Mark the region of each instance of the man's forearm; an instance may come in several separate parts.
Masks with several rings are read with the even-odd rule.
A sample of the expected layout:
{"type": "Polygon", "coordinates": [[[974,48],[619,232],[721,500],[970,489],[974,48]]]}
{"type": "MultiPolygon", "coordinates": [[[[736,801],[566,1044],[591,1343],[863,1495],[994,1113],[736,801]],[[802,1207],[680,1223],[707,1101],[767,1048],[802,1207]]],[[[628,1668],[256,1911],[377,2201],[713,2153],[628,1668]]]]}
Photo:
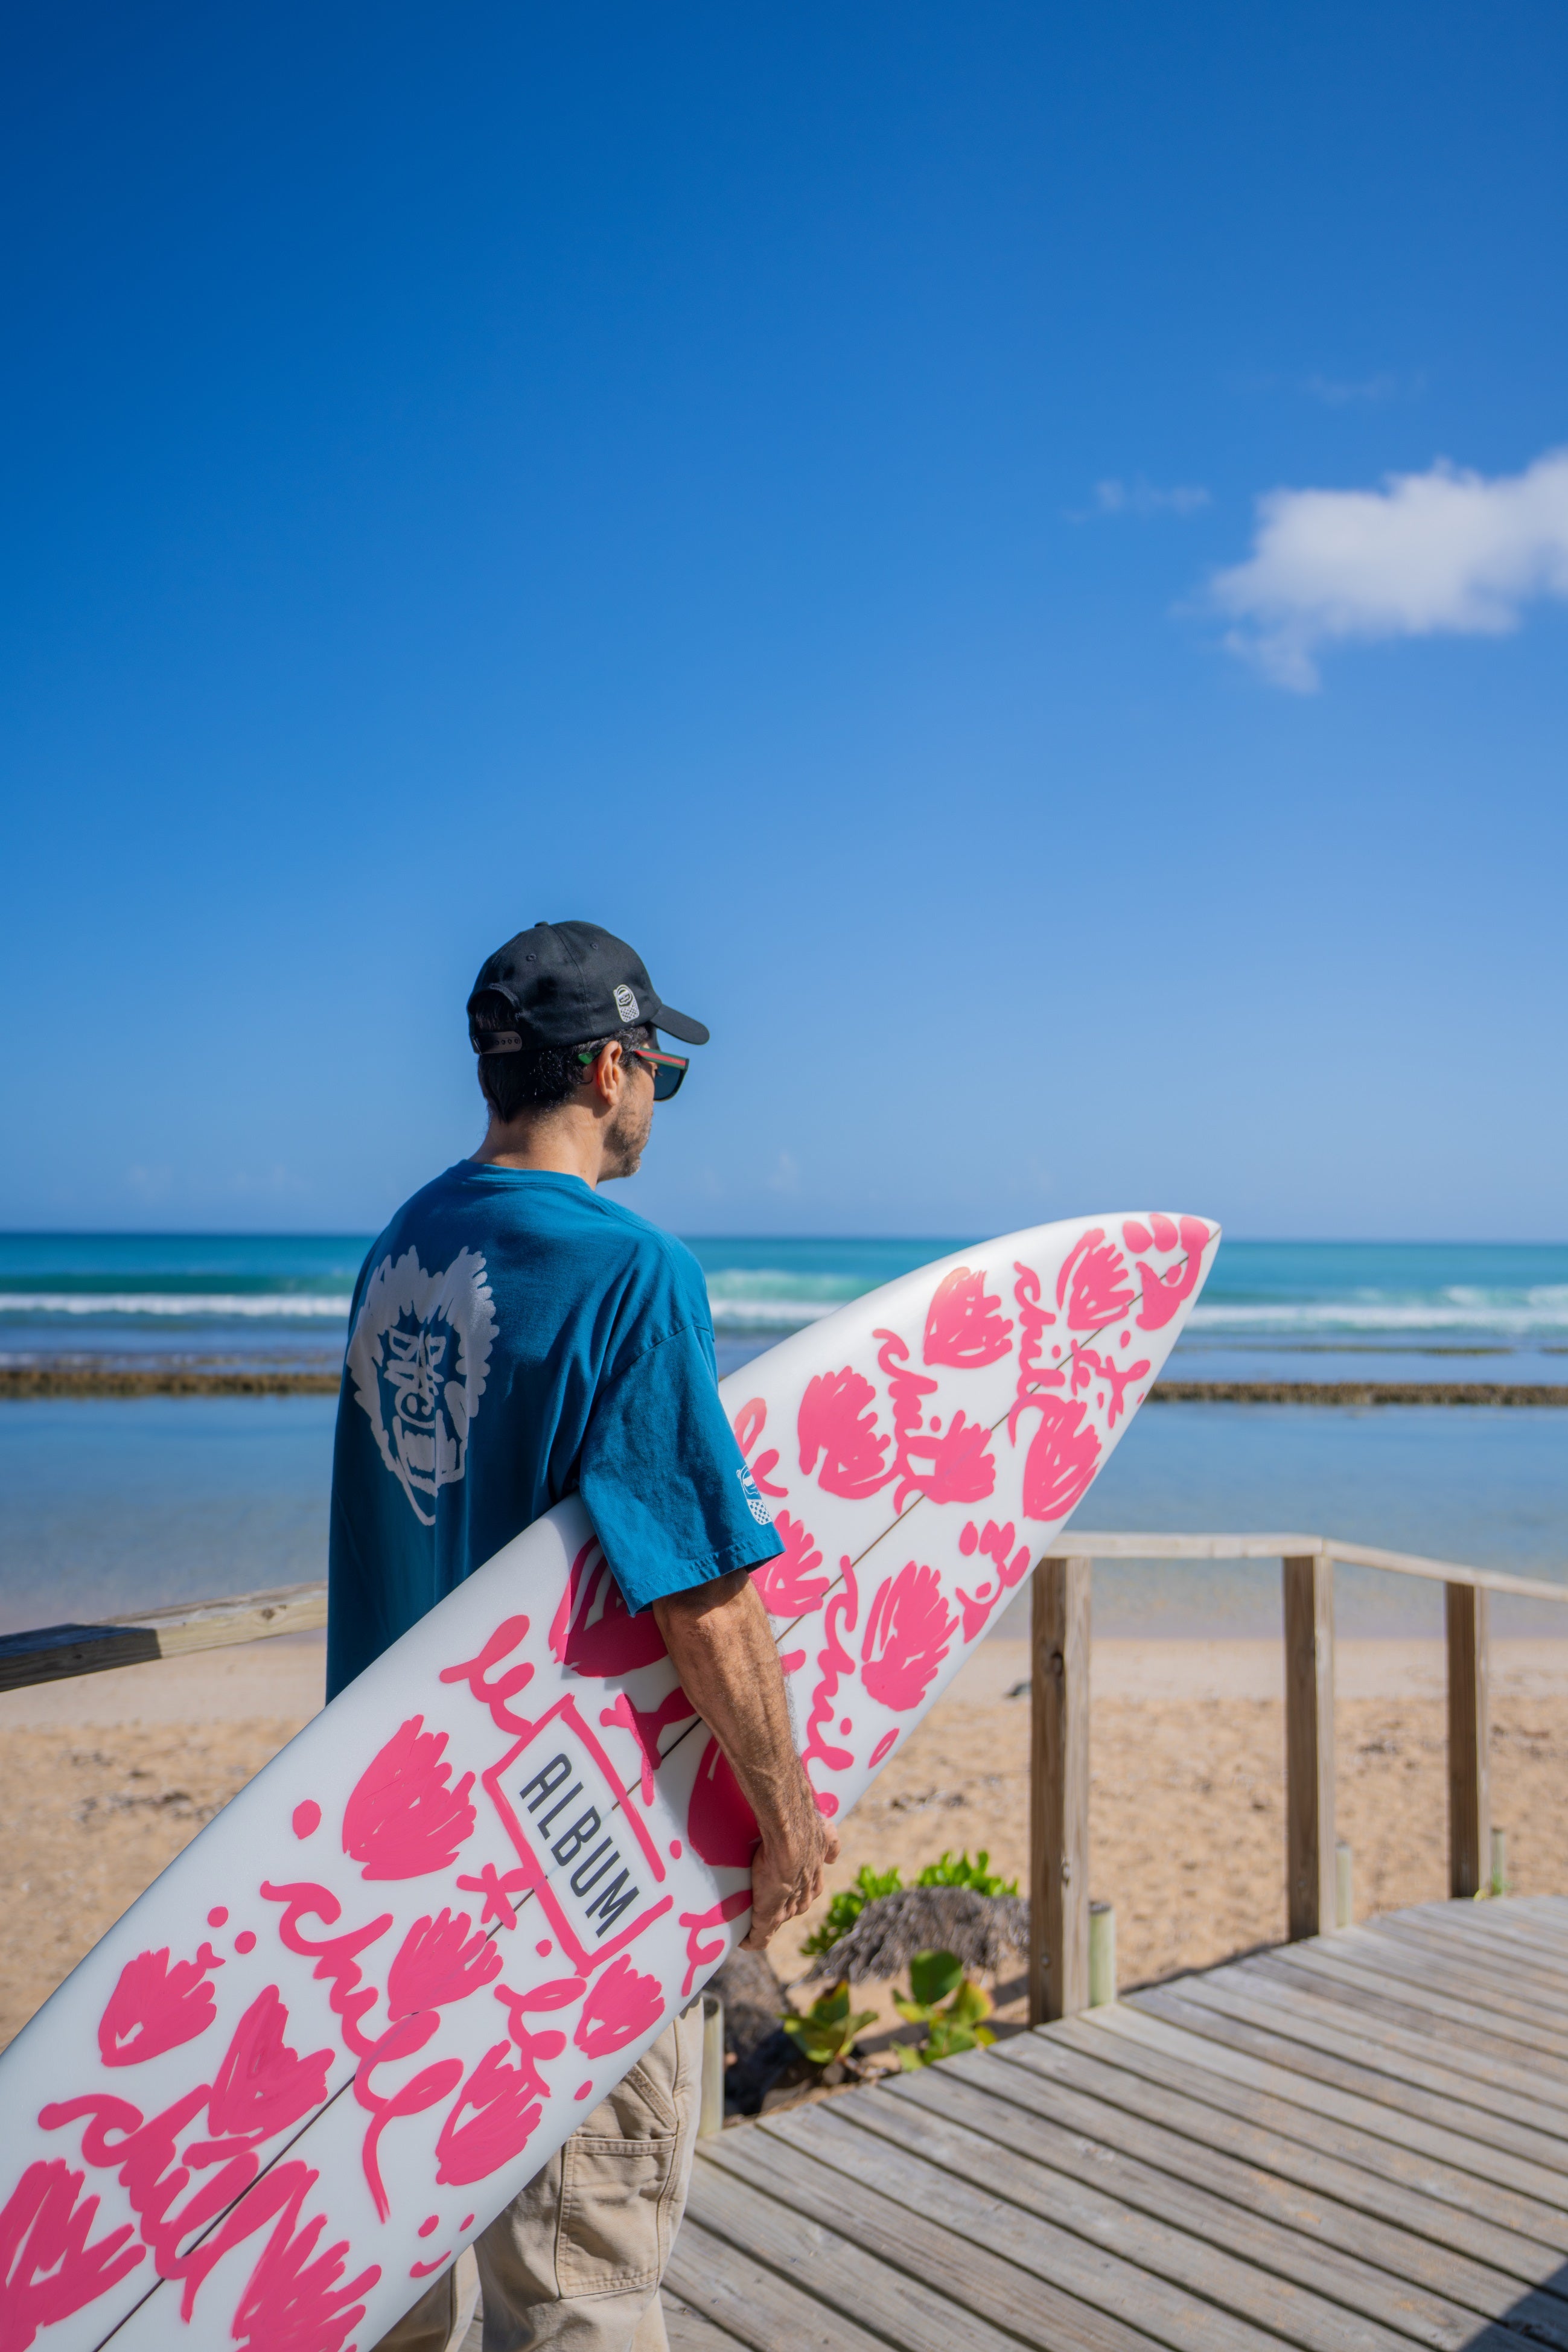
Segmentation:
{"type": "Polygon", "coordinates": [[[780,1926],[809,1908],[822,1892],[824,1865],[837,1858],[837,1835],[822,1818],[794,1745],[783,1675],[767,1616],[746,1571],[654,1602],[655,1615],[687,1696],[713,1731],[757,1822],[761,1841],[752,1863],[752,1917],[746,1946],[760,1950],[780,1926]]]}
{"type": "Polygon", "coordinates": [[[717,1737],[763,1834],[798,1825],[803,1811],[816,1808],[795,1751],[783,1676],[768,1618],[746,1571],[653,1602],[654,1612],[687,1696],[717,1737]]]}

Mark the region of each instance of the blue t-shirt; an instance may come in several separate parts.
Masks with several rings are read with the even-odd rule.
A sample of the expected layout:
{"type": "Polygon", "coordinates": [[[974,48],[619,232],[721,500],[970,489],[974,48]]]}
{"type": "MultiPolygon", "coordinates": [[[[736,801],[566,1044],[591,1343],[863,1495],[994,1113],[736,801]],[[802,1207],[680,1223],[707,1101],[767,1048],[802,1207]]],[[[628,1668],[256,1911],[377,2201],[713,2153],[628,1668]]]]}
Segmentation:
{"type": "Polygon", "coordinates": [[[683,1245],[573,1176],[462,1161],[406,1202],[372,1248],[356,1285],[337,1424],[331,1515],[328,1696],[331,1696],[498,1549],[569,1493],[579,1489],[629,1610],[776,1556],[782,1549],[718,1399],[709,1304],[700,1268],[683,1245]]]}

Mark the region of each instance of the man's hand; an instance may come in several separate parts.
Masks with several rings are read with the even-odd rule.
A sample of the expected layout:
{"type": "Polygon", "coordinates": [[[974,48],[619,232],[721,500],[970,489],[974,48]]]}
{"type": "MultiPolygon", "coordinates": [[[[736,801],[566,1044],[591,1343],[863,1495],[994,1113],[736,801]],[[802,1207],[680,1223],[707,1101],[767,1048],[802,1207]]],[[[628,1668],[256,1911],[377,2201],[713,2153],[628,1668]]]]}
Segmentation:
{"type": "Polygon", "coordinates": [[[686,1695],[716,1736],[756,1820],[763,1838],[752,1864],[752,1917],[744,1948],[760,1950],[782,1924],[805,1911],[822,1892],[823,1871],[839,1853],[838,1833],[822,1818],[794,1744],[782,1672],[765,1611],[745,1570],[653,1602],[654,1613],[686,1695]]]}

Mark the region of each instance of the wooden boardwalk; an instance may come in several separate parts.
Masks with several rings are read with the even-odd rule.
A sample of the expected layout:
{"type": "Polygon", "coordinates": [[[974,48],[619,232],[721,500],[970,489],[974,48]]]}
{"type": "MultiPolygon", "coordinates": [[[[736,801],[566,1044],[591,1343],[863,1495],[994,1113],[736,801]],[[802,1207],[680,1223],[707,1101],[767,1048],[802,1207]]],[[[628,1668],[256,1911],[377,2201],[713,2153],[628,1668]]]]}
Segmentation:
{"type": "Polygon", "coordinates": [[[1568,2349],[1568,1898],[1435,1904],[1184,1978],[921,2074],[738,2127],[703,2144],[668,2274],[671,2352],[997,2352],[1022,2345],[1068,2352],[1253,2352],[1282,2345],[1325,2352],[1568,2349]]]}

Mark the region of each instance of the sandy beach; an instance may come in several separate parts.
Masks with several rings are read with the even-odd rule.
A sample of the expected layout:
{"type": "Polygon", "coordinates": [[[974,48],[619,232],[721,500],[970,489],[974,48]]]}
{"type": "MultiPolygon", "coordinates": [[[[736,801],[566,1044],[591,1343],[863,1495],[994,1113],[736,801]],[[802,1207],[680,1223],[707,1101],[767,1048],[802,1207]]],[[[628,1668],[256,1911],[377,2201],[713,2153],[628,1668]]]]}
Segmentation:
{"type": "MultiPolygon", "coordinates": [[[[308,1633],[0,1696],[0,1749],[13,1825],[0,1865],[0,2042],[7,2040],[155,1874],[321,1705],[323,1640],[308,1633]]],[[[1281,1937],[1284,1930],[1282,1717],[1278,1643],[1103,1640],[1095,1645],[1091,1746],[1092,1893],[1115,1904],[1121,1979],[1125,1986],[1281,1937]]],[[[836,1886],[867,1862],[912,1874],[946,1847],[988,1848],[994,1869],[1026,1876],[1028,1721],[1026,1645],[999,1637],[985,1643],[847,1822],[836,1886]]],[[[1337,1653],[1339,1831],[1353,1846],[1358,1916],[1442,1895],[1446,1881],[1442,1644],[1342,1641],[1337,1653]]],[[[1523,1893],[1568,1889],[1568,1642],[1493,1643],[1493,1818],[1509,1831],[1510,1883],[1523,1893]]],[[[795,1977],[807,1921],[772,1948],[781,1976],[795,1977]]]]}

